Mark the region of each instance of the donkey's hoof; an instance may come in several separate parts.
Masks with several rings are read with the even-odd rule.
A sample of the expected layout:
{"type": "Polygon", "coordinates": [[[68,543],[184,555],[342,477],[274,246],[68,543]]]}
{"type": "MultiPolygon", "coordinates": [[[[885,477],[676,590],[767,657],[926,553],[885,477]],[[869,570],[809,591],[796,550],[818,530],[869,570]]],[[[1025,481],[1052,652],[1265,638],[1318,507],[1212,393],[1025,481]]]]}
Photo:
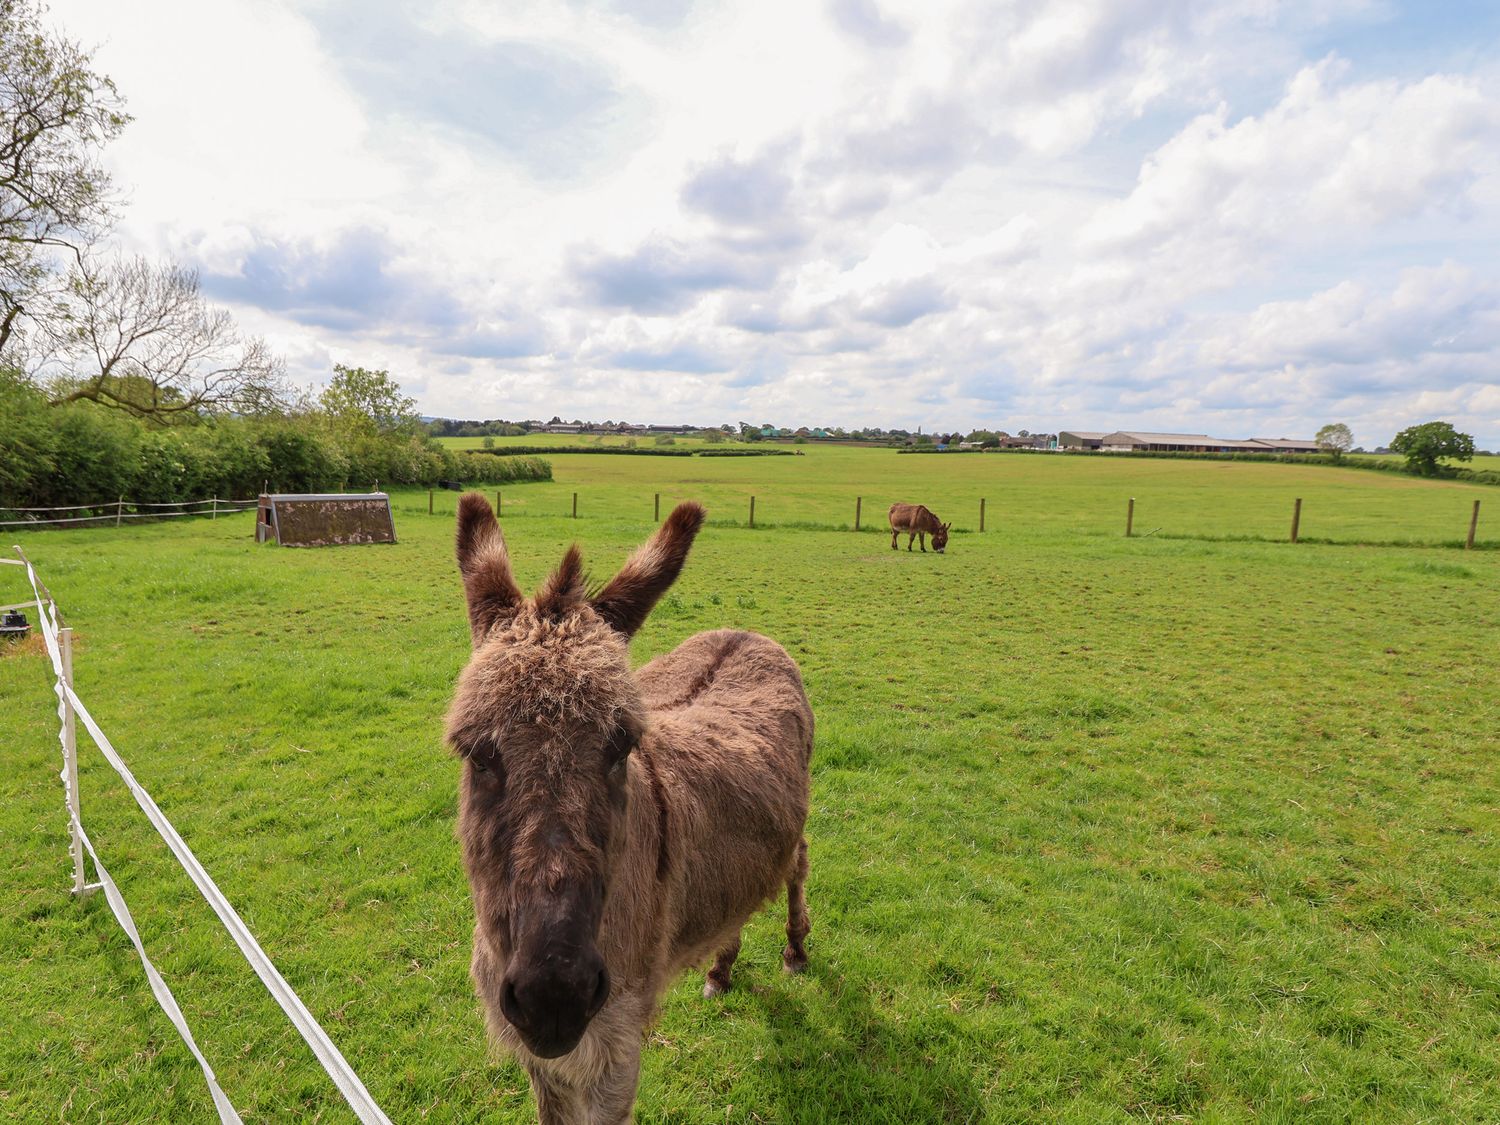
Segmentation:
{"type": "Polygon", "coordinates": [[[720,983],[711,977],[706,979],[705,983],[702,990],[702,996],[706,999],[712,999],[727,992],[730,986],[728,982],[720,983]]]}
{"type": "Polygon", "coordinates": [[[788,951],[783,954],[783,970],[789,974],[799,974],[805,971],[808,965],[808,957],[804,954],[798,955],[788,951]]]}

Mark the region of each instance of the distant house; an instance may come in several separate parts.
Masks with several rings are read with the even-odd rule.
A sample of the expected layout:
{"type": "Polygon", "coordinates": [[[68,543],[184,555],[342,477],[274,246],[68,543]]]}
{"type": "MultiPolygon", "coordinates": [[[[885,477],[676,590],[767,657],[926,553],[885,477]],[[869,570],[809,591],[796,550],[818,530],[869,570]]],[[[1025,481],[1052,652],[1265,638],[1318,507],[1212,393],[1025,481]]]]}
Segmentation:
{"type": "Polygon", "coordinates": [[[1013,436],[1002,432],[997,436],[1000,449],[1030,449],[1045,450],[1054,447],[1052,435],[1042,434],[1029,434],[1022,436],[1013,436]]]}

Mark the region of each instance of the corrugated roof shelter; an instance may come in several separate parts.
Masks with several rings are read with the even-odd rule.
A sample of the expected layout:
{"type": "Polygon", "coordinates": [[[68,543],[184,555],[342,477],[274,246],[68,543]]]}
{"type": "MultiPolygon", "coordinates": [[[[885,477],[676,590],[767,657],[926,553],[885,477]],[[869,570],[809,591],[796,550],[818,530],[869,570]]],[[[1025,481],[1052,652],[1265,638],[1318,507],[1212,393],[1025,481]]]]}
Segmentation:
{"type": "Polygon", "coordinates": [[[388,494],[381,492],[361,494],[263,494],[259,497],[256,525],[256,542],[272,540],[283,546],[323,546],[397,542],[388,494]]]}

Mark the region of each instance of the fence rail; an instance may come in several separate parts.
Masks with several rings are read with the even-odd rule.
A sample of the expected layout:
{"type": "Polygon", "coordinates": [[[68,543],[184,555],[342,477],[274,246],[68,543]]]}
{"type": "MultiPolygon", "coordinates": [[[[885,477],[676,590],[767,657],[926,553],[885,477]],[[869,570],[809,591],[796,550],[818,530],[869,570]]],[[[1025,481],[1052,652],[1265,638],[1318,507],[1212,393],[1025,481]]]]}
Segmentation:
{"type": "Polygon", "coordinates": [[[152,502],[119,500],[100,504],[45,507],[0,508],[0,514],[22,513],[73,512],[83,511],[95,514],[69,517],[8,519],[0,520],[0,527],[23,528],[39,528],[49,526],[113,521],[118,526],[123,520],[172,518],[182,516],[208,516],[215,519],[219,513],[235,513],[248,510],[258,504],[256,499],[241,500],[212,497],[207,499],[178,502],[152,502]]]}
{"type": "Polygon", "coordinates": [[[76,721],[81,723],[109,765],[115,770],[169,849],[220,920],[245,958],[312,1050],[360,1121],[368,1125],[391,1124],[351,1067],[265,953],[244,922],[158,806],[134,776],[74,690],[72,682],[71,635],[56,602],[19,546],[15,548],[17,559],[0,559],[0,563],[24,567],[30,584],[41,631],[54,674],[64,766],[61,776],[64,782],[74,866],[73,889],[79,896],[102,888],[114,916],[135,947],[155,997],[200,1066],[221,1122],[227,1125],[240,1125],[240,1118],[198,1046],[169,987],[150,960],[124,898],[82,826],[77,776],[76,721]],[[92,859],[99,882],[86,882],[83,852],[92,859]]]}

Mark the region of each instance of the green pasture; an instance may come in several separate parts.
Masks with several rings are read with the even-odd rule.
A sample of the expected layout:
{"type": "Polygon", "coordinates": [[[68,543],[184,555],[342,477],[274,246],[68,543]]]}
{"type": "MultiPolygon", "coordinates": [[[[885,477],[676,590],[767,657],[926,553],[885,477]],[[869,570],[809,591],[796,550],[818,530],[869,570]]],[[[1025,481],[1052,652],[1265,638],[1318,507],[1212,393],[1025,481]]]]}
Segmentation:
{"type": "MultiPolygon", "coordinates": [[[[705,501],[715,522],[748,524],[750,496],[755,496],[757,526],[852,528],[860,499],[862,529],[886,528],[885,511],[895,501],[923,502],[960,531],[978,530],[981,499],[985,500],[985,529],[1010,537],[1045,531],[1068,535],[1123,535],[1129,499],[1135,498],[1135,535],[1280,541],[1288,538],[1296,498],[1303,499],[1300,538],[1338,542],[1416,545],[1463,545],[1475,499],[1482,500],[1479,544],[1500,545],[1500,491],[1488,486],[1308,465],[1045,454],[901,454],[881,448],[809,445],[780,447],[802,451],[801,457],[732,458],[554,455],[553,482],[502,489],[502,507],[512,518],[570,515],[575,491],[580,519],[652,519],[658,492],[663,514],[680,498],[705,501]]],[[[457,496],[439,497],[451,510],[457,496]]]]}
{"type": "MultiPolygon", "coordinates": [[[[1494,641],[1500,634],[1500,491],[1325,467],[995,455],[946,457],[810,446],[803,458],[556,457],[555,481],[504,488],[505,525],[519,580],[530,589],[574,540],[605,577],[650,530],[653,499],[703,498],[712,514],[683,576],[635,641],[640,661],[707,627],[750,627],[778,639],[802,665],[818,723],[812,796],[809,974],[783,976],[779,908],[752,922],[729,996],[704,1002],[694,975],[671,990],[647,1050],[637,1117],[644,1122],[1494,1121],[1500,1118],[1500,708],[1494,641]],[[893,499],[925,501],[958,528],[946,556],[891,551],[883,535],[848,532],[857,495],[872,526],[893,499]],[[1477,497],[1483,551],[1358,542],[1459,543],[1477,497]],[[1281,543],[1299,495],[1308,543],[1281,543]],[[1122,537],[1126,499],[1134,495],[1138,538],[1122,537]]],[[[77,691],[394,1121],[527,1121],[533,1110],[519,1069],[490,1056],[467,976],[471,910],[453,835],[457,766],[440,745],[441,718],[469,641],[450,545],[456,493],[395,495],[398,545],[301,551],[253,543],[251,516],[17,535],[75,626],[77,691]]],[[[0,917],[0,1120],[207,1121],[213,1113],[196,1066],[153,1000],[133,951],[100,897],[72,900],[53,694],[36,644],[0,659],[6,769],[0,775],[0,822],[9,847],[0,917]]],[[[224,1087],[247,1122],[353,1121],[341,1099],[108,768],[85,741],[80,764],[85,821],[224,1087]]],[[[0,604],[23,596],[17,568],[0,568],[0,604]]]]}

